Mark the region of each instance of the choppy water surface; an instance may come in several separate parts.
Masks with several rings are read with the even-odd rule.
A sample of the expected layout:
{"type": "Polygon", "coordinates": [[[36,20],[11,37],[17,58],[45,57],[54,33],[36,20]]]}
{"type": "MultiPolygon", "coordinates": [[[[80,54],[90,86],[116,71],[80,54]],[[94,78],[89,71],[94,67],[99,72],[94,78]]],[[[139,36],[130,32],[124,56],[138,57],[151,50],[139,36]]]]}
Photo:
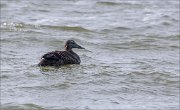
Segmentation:
{"type": "Polygon", "coordinates": [[[179,104],[179,41],[180,37],[179,20],[179,1],[177,0],[95,0],[1,0],[1,91],[1,107],[8,110],[11,109],[115,109],[119,108],[124,109],[179,109],[179,104]],[[64,50],[64,44],[67,39],[73,39],[79,44],[86,48],[86,50],[80,50],[74,49],[74,51],[80,55],[82,61],[81,65],[72,65],[64,66],[58,69],[52,68],[40,68],[36,66],[40,58],[44,53],[55,50],[64,50]]]}

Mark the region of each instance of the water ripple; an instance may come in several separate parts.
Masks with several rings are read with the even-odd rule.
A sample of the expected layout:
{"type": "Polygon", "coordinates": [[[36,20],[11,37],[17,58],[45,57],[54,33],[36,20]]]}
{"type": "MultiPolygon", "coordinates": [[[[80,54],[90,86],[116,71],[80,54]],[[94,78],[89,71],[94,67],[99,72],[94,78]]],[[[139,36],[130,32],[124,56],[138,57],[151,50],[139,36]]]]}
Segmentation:
{"type": "Polygon", "coordinates": [[[94,32],[92,31],[79,26],[58,26],[44,25],[39,26],[41,27],[45,27],[51,29],[61,30],[66,31],[71,31],[84,32],[94,32]]]}
{"type": "Polygon", "coordinates": [[[1,105],[1,109],[6,110],[25,110],[23,109],[30,110],[44,110],[44,108],[38,105],[31,103],[21,104],[17,105],[19,104],[8,103],[7,104],[3,104],[1,105]]]}
{"type": "Polygon", "coordinates": [[[39,30],[40,29],[44,29],[44,28],[56,30],[67,31],[83,32],[92,32],[96,33],[96,32],[82,27],[80,26],[62,26],[46,25],[42,25],[30,24],[26,24],[22,22],[19,23],[15,22],[2,22],[1,25],[1,29],[7,30],[22,31],[30,31],[28,32],[33,31],[29,29],[33,29],[37,30],[35,32],[39,30]]]}

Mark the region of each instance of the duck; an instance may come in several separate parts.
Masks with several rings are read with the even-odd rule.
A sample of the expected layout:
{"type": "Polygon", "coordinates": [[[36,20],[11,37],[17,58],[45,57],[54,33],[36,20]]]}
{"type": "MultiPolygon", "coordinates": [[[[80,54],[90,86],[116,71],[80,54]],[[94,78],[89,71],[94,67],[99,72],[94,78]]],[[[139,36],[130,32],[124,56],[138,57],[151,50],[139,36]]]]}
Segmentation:
{"type": "Polygon", "coordinates": [[[38,66],[42,67],[45,66],[53,66],[57,67],[70,64],[80,64],[81,62],[80,57],[75,52],[74,53],[72,49],[75,48],[81,49],[85,49],[86,48],[82,47],[79,45],[73,40],[67,40],[65,44],[65,51],[52,51],[47,53],[42,56],[40,62],[39,61],[38,66]]]}

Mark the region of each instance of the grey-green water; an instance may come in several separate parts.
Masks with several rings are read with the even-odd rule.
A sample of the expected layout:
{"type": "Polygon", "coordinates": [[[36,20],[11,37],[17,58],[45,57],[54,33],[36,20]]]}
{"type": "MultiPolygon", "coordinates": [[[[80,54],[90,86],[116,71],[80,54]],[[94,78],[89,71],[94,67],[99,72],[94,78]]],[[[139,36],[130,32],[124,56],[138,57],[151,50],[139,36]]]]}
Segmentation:
{"type": "Polygon", "coordinates": [[[1,0],[1,78],[1,108],[6,109],[59,109],[154,109],[179,109],[179,82],[179,41],[180,37],[179,20],[179,0],[110,0],[112,1],[104,0],[1,0]],[[64,50],[64,42],[69,39],[73,39],[79,44],[86,48],[86,50],[73,49],[81,58],[82,63],[79,65],[72,65],[64,66],[58,69],[50,68],[45,68],[41,69],[36,66],[40,58],[44,53],[56,50],[64,50]]]}

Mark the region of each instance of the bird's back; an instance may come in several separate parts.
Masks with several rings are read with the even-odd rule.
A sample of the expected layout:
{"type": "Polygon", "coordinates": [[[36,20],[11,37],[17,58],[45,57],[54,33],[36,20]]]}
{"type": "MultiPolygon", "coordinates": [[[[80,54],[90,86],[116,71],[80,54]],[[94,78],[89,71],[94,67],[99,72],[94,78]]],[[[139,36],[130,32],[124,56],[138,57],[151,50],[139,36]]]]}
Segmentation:
{"type": "Polygon", "coordinates": [[[39,64],[37,65],[42,66],[59,66],[69,64],[80,64],[80,59],[78,55],[72,51],[51,51],[53,52],[49,52],[43,55],[39,64]]]}

